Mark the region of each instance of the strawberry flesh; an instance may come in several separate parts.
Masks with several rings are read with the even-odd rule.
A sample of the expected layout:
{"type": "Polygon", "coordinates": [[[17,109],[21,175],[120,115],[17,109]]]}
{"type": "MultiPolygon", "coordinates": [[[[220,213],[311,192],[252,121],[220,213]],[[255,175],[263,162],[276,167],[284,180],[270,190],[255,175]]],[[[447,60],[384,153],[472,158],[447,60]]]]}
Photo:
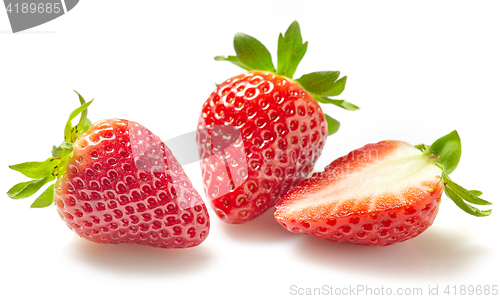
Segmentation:
{"type": "Polygon", "coordinates": [[[334,161],[325,168],[324,172],[316,173],[286,194],[276,206],[275,219],[291,232],[303,233],[336,242],[343,242],[361,245],[382,246],[404,241],[417,236],[431,225],[437,213],[443,189],[443,184],[441,178],[442,170],[438,167],[418,149],[404,142],[398,141],[384,141],[374,144],[369,144],[334,161]]]}

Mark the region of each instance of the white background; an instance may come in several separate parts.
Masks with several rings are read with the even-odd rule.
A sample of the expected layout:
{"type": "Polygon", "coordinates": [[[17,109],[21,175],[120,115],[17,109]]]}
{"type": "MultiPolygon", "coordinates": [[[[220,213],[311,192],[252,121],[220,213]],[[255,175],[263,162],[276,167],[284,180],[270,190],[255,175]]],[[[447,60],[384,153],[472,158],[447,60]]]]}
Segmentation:
{"type": "MultiPolygon", "coordinates": [[[[208,295],[212,298],[295,298],[292,288],[355,288],[360,284],[380,292],[382,288],[421,288],[423,293],[419,298],[427,297],[429,287],[438,287],[441,296],[446,286],[474,285],[500,285],[498,186],[500,71],[500,5],[495,1],[313,1],[164,1],[82,1],[69,13],[53,21],[23,32],[12,35],[6,12],[0,10],[0,85],[2,142],[0,190],[6,191],[25,177],[7,168],[11,164],[48,158],[52,145],[61,143],[66,116],[79,104],[73,88],[89,100],[96,98],[89,111],[91,120],[118,117],[140,122],[164,140],[195,130],[200,108],[217,83],[242,72],[230,63],[213,61],[215,55],[233,55],[232,39],[235,32],[240,31],[254,36],[264,43],[275,57],[278,33],[284,32],[293,20],[298,20],[309,48],[295,76],[319,70],[339,70],[350,78],[341,97],[363,108],[355,113],[325,106],[324,111],[342,122],[341,130],[329,139],[317,166],[317,171],[336,158],[367,143],[388,139],[427,144],[456,129],[462,138],[462,161],[451,177],[466,188],[484,190],[484,198],[495,203],[492,217],[478,218],[465,214],[445,197],[434,225],[418,238],[382,249],[332,243],[290,233],[274,222],[271,211],[244,225],[223,224],[210,210],[212,225],[208,239],[195,249],[167,250],[134,245],[99,245],[79,238],[60,220],[53,206],[45,209],[29,209],[32,199],[14,201],[5,195],[0,201],[1,255],[0,298],[103,298],[108,295],[116,298],[193,298],[208,295]]],[[[191,163],[184,168],[204,199],[198,163],[191,163]]]]}

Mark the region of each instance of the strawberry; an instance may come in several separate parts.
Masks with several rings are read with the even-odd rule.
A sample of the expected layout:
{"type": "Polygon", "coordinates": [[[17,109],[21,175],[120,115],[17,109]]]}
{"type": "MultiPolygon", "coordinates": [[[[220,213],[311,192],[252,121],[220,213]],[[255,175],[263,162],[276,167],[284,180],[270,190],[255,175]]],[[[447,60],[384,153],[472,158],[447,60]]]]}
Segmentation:
{"type": "Polygon", "coordinates": [[[218,56],[214,58],[219,61],[229,61],[247,70],[247,72],[233,77],[218,85],[203,105],[198,125],[197,141],[199,149],[204,189],[211,205],[221,220],[230,223],[244,223],[256,217],[274,205],[290,189],[310,174],[323,149],[328,135],[332,134],[338,130],[339,122],[324,113],[318,102],[333,104],[349,110],[358,110],[357,106],[343,100],[333,99],[329,97],[339,95],[344,89],[347,77],[339,78],[340,72],[336,71],[314,72],[293,80],[294,73],[307,48],[307,42],[303,44],[298,23],[293,22],[284,35],[280,34],[278,42],[278,58],[276,71],[268,51],[257,39],[242,33],[236,33],[234,40],[234,45],[237,56],[218,56]]]}
{"type": "Polygon", "coordinates": [[[490,215],[491,210],[482,211],[466,203],[484,205],[492,204],[480,198],[481,192],[476,190],[467,190],[451,180],[448,175],[457,167],[461,153],[461,142],[457,131],[453,132],[439,139],[430,146],[423,145],[413,146],[403,141],[384,141],[367,145],[333,161],[323,172],[316,173],[288,192],[275,207],[275,219],[284,227],[292,232],[305,234],[335,242],[342,242],[360,245],[379,246],[386,246],[413,238],[425,231],[433,222],[437,214],[443,190],[463,211],[478,217],[490,215]]]}
{"type": "Polygon", "coordinates": [[[87,117],[87,108],[92,101],[87,104],[79,94],[81,106],[72,112],[65,129],[65,141],[58,147],[53,148],[52,157],[43,162],[29,162],[9,166],[34,180],[18,184],[7,192],[10,197],[16,199],[29,197],[35,193],[46,183],[57,180],[55,184],[50,185],[33,203],[31,207],[38,208],[49,206],[54,202],[60,217],[70,229],[80,236],[98,243],[135,243],[166,248],[182,248],[196,246],[206,239],[209,229],[209,216],[205,205],[172,153],[160,139],[143,126],[136,122],[119,119],[107,119],[91,124],[87,117]],[[74,127],[70,121],[81,113],[80,122],[74,127]]]}

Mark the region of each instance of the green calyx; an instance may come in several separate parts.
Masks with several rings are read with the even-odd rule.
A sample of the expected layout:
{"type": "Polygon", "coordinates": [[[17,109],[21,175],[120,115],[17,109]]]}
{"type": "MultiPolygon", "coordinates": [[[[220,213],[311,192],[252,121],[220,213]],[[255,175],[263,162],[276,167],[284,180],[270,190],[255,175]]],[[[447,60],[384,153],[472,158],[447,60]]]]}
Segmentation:
{"type": "Polygon", "coordinates": [[[431,146],[429,146],[422,144],[416,146],[416,148],[420,149],[424,155],[435,161],[435,165],[442,169],[443,173],[441,178],[444,184],[444,192],[456,205],[468,214],[479,217],[489,216],[492,210],[481,210],[469,204],[482,205],[491,205],[492,203],[480,198],[483,192],[476,190],[469,190],[452,181],[449,176],[457,167],[461,156],[461,140],[456,130],[436,140],[431,146]]]}
{"type": "MultiPolygon", "coordinates": [[[[64,135],[64,141],[58,146],[53,146],[52,152],[52,156],[46,160],[41,162],[27,162],[8,166],[10,168],[23,174],[32,180],[14,185],[6,194],[13,199],[20,199],[29,197],[39,191],[43,186],[64,174],[68,162],[72,155],[73,149],[73,144],[80,135],[88,130],[92,124],[87,117],[87,107],[91,104],[93,100],[87,103],[79,93],[75,91],[79,97],[81,106],[72,112],[65,126],[64,135]],[[72,126],[72,120],[79,115],[81,115],[78,124],[72,126]]],[[[55,184],[51,184],[31,205],[32,208],[39,208],[46,207],[52,204],[55,184]]]]}
{"type": "MultiPolygon", "coordinates": [[[[293,76],[307,49],[308,43],[303,42],[298,22],[294,21],[289,27],[284,35],[280,33],[278,40],[277,61],[277,70],[274,66],[271,55],[264,45],[254,38],[243,33],[235,33],[234,42],[235,56],[216,56],[214,59],[218,61],[228,61],[248,71],[257,70],[268,71],[293,80],[293,76]]],[[[336,71],[322,71],[306,74],[294,81],[298,83],[320,103],[327,104],[332,104],[350,111],[354,111],[360,109],[357,106],[344,100],[335,99],[329,98],[340,95],[344,90],[347,78],[346,76],[340,78],[340,72],[336,71]]],[[[330,116],[325,114],[328,125],[328,134],[331,135],[339,129],[340,123],[330,116]]]]}

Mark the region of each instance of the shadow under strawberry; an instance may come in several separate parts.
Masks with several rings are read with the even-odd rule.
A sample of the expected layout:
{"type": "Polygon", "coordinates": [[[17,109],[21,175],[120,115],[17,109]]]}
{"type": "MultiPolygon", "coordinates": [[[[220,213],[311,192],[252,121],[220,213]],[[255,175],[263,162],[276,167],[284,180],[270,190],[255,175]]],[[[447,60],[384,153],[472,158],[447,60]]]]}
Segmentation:
{"type": "Polygon", "coordinates": [[[249,222],[237,225],[237,226],[223,222],[222,223],[218,223],[221,231],[229,236],[233,240],[241,241],[249,243],[262,243],[279,242],[285,240],[294,239],[294,235],[289,233],[281,227],[281,225],[274,220],[273,214],[273,210],[268,210],[260,216],[249,222]]]}
{"type": "Polygon", "coordinates": [[[213,257],[213,253],[205,246],[200,246],[189,248],[182,250],[173,250],[166,254],[164,249],[156,247],[146,246],[129,246],[126,244],[117,244],[114,246],[108,246],[93,242],[88,242],[84,239],[74,237],[62,252],[71,263],[78,263],[107,271],[119,276],[136,275],[151,277],[164,277],[190,275],[194,272],[201,271],[210,267],[210,261],[213,257]]]}
{"type": "Polygon", "coordinates": [[[409,279],[413,282],[426,282],[430,279],[437,283],[435,279],[452,279],[460,277],[471,271],[470,266],[474,264],[478,258],[484,259],[488,252],[485,247],[477,246],[474,242],[472,236],[465,234],[458,229],[452,231],[436,228],[409,242],[401,243],[386,247],[354,246],[347,246],[341,243],[334,243],[324,240],[303,236],[301,242],[297,243],[295,254],[306,263],[313,263],[328,269],[344,272],[348,275],[363,275],[376,277],[380,279],[409,279]]]}

